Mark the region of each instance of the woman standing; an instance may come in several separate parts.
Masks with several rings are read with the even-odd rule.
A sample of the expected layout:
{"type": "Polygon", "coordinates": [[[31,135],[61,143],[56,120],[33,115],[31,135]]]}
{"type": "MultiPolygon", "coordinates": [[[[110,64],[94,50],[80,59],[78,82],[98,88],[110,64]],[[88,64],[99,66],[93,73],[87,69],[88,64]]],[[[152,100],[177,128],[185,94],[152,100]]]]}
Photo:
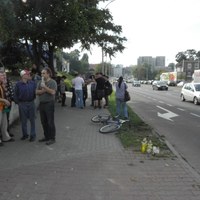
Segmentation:
{"type": "Polygon", "coordinates": [[[126,103],[124,99],[125,91],[128,88],[126,84],[123,80],[123,77],[121,76],[116,84],[116,103],[117,107],[116,109],[117,115],[122,116],[120,117],[124,117],[124,119],[128,119],[128,112],[126,103]],[[122,110],[123,112],[123,113],[121,112],[122,110]]]}

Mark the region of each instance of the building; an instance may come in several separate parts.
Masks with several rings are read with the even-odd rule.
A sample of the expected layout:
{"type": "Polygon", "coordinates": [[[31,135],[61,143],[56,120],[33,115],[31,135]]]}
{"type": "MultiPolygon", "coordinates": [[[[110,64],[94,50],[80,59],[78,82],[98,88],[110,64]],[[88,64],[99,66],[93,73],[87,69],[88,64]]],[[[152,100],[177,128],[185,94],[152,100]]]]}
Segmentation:
{"type": "Polygon", "coordinates": [[[193,80],[192,76],[194,72],[194,70],[196,70],[200,69],[200,64],[199,60],[184,60],[179,63],[177,63],[175,67],[177,72],[177,79],[180,80],[191,81],[193,80]]]}
{"type": "Polygon", "coordinates": [[[138,58],[137,63],[138,66],[145,65],[145,64],[151,66],[152,69],[160,69],[165,68],[165,56],[158,56],[154,57],[150,56],[142,56],[138,58]]]}
{"type": "Polygon", "coordinates": [[[113,76],[115,77],[119,77],[123,75],[123,71],[122,68],[123,70],[123,65],[115,65],[117,66],[113,67],[113,76]]]}

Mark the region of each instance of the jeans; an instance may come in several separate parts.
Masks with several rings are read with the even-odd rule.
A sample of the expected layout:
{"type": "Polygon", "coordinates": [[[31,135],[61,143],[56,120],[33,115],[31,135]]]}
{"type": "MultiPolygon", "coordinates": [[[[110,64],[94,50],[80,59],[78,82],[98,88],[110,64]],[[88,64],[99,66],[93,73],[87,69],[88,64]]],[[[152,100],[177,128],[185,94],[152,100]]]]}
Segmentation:
{"type": "Polygon", "coordinates": [[[54,119],[54,112],[55,110],[54,105],[54,101],[52,101],[50,102],[40,103],[39,109],[40,111],[40,117],[44,133],[44,136],[46,140],[55,140],[56,131],[54,119]]]}
{"type": "Polygon", "coordinates": [[[125,101],[121,99],[116,99],[116,101],[117,109],[116,107],[117,115],[124,116],[122,117],[128,118],[128,112],[127,105],[125,101]],[[122,112],[121,111],[123,111],[123,115],[122,112]]]}
{"type": "Polygon", "coordinates": [[[28,118],[30,121],[30,128],[31,128],[30,132],[30,136],[33,138],[37,137],[36,136],[35,129],[35,106],[34,101],[30,101],[32,102],[19,102],[18,107],[19,105],[19,112],[21,123],[22,132],[23,136],[28,136],[27,126],[28,118]]]}
{"type": "Polygon", "coordinates": [[[83,106],[83,91],[81,90],[75,90],[76,98],[76,107],[79,108],[83,108],[84,104],[83,106]]]}

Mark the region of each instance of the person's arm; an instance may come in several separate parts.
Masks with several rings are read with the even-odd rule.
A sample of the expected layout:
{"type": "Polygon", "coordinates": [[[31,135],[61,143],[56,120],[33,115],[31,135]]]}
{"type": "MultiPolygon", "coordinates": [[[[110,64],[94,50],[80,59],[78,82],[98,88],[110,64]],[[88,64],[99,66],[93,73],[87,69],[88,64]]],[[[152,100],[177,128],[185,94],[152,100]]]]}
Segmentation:
{"type": "Polygon", "coordinates": [[[4,103],[6,106],[10,106],[10,102],[7,100],[3,98],[0,98],[0,102],[4,103]]]}

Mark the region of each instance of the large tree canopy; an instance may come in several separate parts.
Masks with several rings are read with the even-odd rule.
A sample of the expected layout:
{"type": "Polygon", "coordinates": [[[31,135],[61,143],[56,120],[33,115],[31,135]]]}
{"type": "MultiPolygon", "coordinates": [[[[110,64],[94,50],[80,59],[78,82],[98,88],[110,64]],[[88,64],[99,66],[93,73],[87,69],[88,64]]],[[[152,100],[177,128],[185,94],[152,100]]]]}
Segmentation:
{"type": "Polygon", "coordinates": [[[24,1],[20,0],[5,0],[0,2],[0,40],[4,42],[11,40],[17,40],[26,46],[30,59],[39,66],[41,64],[48,64],[53,70],[53,54],[57,48],[72,48],[76,43],[81,42],[83,50],[84,49],[90,50],[90,44],[96,44],[103,48],[104,52],[111,57],[118,51],[122,52],[125,48],[122,42],[126,41],[126,37],[121,37],[122,27],[116,25],[112,22],[113,18],[108,9],[103,9],[98,7],[99,1],[109,1],[107,0],[28,0],[24,1]]]}

